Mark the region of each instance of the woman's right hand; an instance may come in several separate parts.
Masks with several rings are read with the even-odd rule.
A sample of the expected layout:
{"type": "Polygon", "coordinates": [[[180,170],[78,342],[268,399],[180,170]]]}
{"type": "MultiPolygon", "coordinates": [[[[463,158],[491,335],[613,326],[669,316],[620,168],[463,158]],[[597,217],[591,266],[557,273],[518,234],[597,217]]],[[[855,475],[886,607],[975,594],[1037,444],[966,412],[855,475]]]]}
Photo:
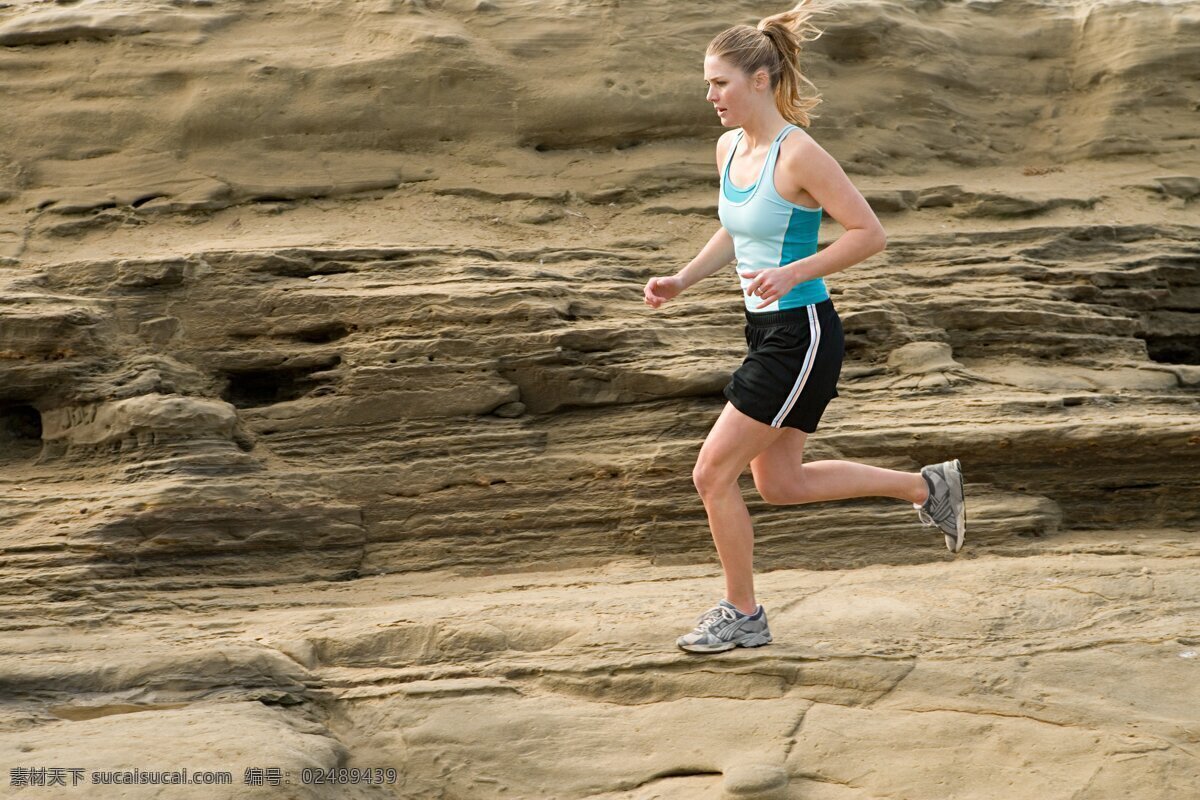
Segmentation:
{"type": "Polygon", "coordinates": [[[678,277],[673,276],[669,277],[652,277],[646,285],[644,290],[645,302],[653,308],[657,309],[665,302],[675,297],[683,291],[683,287],[678,277]]]}

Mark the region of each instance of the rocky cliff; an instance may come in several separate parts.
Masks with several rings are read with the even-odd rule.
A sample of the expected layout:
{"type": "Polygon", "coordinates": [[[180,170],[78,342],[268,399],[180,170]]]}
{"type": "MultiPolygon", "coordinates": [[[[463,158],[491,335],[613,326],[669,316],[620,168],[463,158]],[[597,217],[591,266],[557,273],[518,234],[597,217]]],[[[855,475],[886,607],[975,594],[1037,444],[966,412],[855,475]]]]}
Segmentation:
{"type": "MultiPolygon", "coordinates": [[[[785,9],[756,4],[409,0],[0,3],[0,626],[0,766],[230,770],[234,785],[29,788],[40,797],[846,798],[1165,797],[1200,792],[1198,554],[1200,467],[1200,8],[1189,2],[847,2],[830,5],[803,67],[825,97],[809,133],[840,161],[890,233],[886,251],[827,280],[847,330],[839,396],[806,446],[805,459],[844,458],[900,469],[958,456],[968,478],[968,546],[952,558],[906,504],[885,499],[772,507],[743,479],[756,533],[757,584],[777,642],[708,658],[686,657],[672,642],[721,592],[720,568],[690,470],[743,351],[741,298],[732,265],[655,312],[641,300],[647,278],[677,272],[718,226],[713,146],[722,129],[703,98],[703,46],[723,27],[785,9]],[[394,768],[394,781],[346,785],[303,769],[394,768]],[[286,769],[291,785],[247,786],[246,767],[286,769]]],[[[842,231],[826,218],[822,246],[842,231]]]]}

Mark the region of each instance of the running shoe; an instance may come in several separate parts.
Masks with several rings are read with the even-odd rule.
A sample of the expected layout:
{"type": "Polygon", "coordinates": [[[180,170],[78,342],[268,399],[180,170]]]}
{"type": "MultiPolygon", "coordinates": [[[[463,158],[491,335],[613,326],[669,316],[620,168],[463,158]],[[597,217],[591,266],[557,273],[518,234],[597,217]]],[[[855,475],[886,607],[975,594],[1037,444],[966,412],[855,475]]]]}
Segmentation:
{"type": "Polygon", "coordinates": [[[697,620],[695,628],[677,639],[677,645],[686,651],[707,653],[724,651],[739,647],[758,647],[772,642],[764,607],[759,604],[754,615],[747,615],[723,598],[717,605],[702,614],[697,620]]]}
{"type": "Polygon", "coordinates": [[[954,554],[961,549],[965,534],[965,505],[963,476],[960,462],[956,459],[922,467],[921,472],[929,487],[929,496],[923,505],[913,504],[922,522],[927,526],[937,526],[943,532],[947,549],[954,554]]]}

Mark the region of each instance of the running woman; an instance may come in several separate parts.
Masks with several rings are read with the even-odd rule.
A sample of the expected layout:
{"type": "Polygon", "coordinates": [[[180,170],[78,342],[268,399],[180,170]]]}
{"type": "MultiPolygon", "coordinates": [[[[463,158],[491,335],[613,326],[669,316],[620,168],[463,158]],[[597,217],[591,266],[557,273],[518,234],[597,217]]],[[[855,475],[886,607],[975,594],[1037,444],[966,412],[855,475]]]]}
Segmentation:
{"type": "Polygon", "coordinates": [[[821,35],[810,21],[813,11],[804,0],[790,11],[764,18],[756,27],[741,24],[724,30],[709,43],[703,63],[708,97],[726,131],[716,143],[720,227],[690,264],[671,277],[652,277],[644,288],[645,303],[655,309],[734,260],[743,293],[747,355],[723,391],[727,402],[700,450],[692,480],[703,502],[725,577],[725,597],[698,618],[695,629],[676,640],[683,650],[708,653],[771,643],[765,608],[756,602],[752,564],[753,530],[737,479],[749,463],[759,495],[770,504],[795,504],[863,497],[888,497],[911,502],[923,524],[941,529],[948,550],[957,554],[965,536],[965,509],[962,467],[957,459],[923,467],[915,474],[837,459],[801,463],[807,436],[814,432],[828,402],[836,396],[844,349],[842,325],[822,279],[884,250],[887,235],[875,214],[837,162],[804,130],[821,96],[802,97],[801,85],[816,88],[798,69],[802,44],[821,35]],[[846,230],[836,241],[818,253],[818,226],[825,211],[846,230]]]}

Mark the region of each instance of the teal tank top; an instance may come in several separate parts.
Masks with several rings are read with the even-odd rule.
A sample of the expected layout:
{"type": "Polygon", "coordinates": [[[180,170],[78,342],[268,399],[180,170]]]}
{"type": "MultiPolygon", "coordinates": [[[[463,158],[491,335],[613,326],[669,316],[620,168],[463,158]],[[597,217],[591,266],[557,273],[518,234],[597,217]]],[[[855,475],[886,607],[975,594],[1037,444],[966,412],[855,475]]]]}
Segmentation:
{"type": "Polygon", "coordinates": [[[828,299],[829,295],[822,277],[799,283],[784,296],[761,308],[762,298],[747,296],[746,290],[752,280],[741,275],[746,271],[783,266],[817,252],[818,232],[823,209],[806,207],[786,201],[774,188],[774,170],[781,142],[796,125],[788,124],[778,135],[772,145],[757,181],[746,189],[737,188],[729,178],[729,166],[744,133],[741,129],[731,146],[721,173],[718,212],[722,225],[732,235],[744,303],[747,311],[763,313],[806,306],[828,299]]]}

